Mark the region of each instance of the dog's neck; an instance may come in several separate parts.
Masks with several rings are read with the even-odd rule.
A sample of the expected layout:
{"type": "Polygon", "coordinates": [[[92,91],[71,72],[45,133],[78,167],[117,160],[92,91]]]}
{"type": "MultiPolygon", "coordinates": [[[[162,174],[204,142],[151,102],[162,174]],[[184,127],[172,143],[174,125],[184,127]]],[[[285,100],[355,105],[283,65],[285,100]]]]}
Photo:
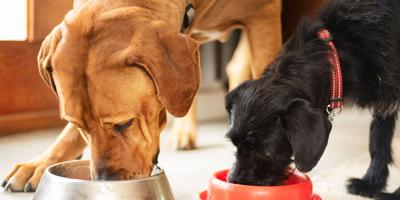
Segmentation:
{"type": "MultiPolygon", "coordinates": [[[[265,79],[279,79],[279,81],[271,81],[279,87],[286,88],[291,88],[291,90],[281,97],[287,99],[299,98],[304,99],[312,103],[315,108],[325,109],[331,103],[332,71],[332,66],[329,60],[328,53],[328,49],[325,43],[318,36],[318,32],[325,27],[322,21],[316,20],[304,20],[298,27],[296,31],[285,45],[278,58],[268,69],[264,74],[265,79]]],[[[333,32],[333,41],[336,47],[342,67],[343,79],[343,97],[346,98],[354,89],[352,86],[353,79],[349,78],[349,74],[354,70],[354,66],[349,65],[348,63],[354,63],[353,58],[344,56],[345,49],[342,44],[341,38],[335,38],[335,32],[333,32]]]]}
{"type": "MultiPolygon", "coordinates": [[[[289,87],[291,92],[286,92],[284,99],[299,98],[306,99],[312,103],[315,108],[325,109],[330,102],[331,94],[332,70],[331,65],[328,59],[328,49],[323,41],[319,39],[317,33],[321,28],[325,28],[329,30],[333,36],[333,41],[336,47],[342,67],[343,83],[343,95],[345,102],[350,101],[361,107],[371,107],[379,112],[386,112],[397,100],[399,95],[393,86],[396,85],[395,79],[391,80],[391,76],[385,74],[387,70],[378,64],[380,63],[371,63],[370,58],[377,55],[379,48],[371,47],[366,39],[361,40],[362,37],[357,34],[366,32],[354,32],[340,28],[335,28],[334,22],[317,20],[306,20],[300,24],[297,30],[285,45],[279,57],[263,75],[269,79],[284,79],[284,81],[277,81],[284,92],[289,87]],[[369,46],[369,52],[362,48],[364,46],[369,46]],[[389,97],[382,100],[381,96],[389,97]]],[[[349,24],[349,26],[354,26],[354,24],[349,24]]]]}
{"type": "Polygon", "coordinates": [[[268,68],[263,77],[276,87],[281,88],[282,91],[289,91],[287,92],[282,92],[281,97],[283,101],[290,99],[299,98],[304,99],[312,103],[314,107],[325,109],[330,102],[331,88],[331,65],[328,59],[327,54],[328,50],[324,42],[318,38],[317,32],[323,27],[321,23],[314,23],[310,21],[304,21],[298,28],[291,38],[289,39],[275,62],[268,68]]]}

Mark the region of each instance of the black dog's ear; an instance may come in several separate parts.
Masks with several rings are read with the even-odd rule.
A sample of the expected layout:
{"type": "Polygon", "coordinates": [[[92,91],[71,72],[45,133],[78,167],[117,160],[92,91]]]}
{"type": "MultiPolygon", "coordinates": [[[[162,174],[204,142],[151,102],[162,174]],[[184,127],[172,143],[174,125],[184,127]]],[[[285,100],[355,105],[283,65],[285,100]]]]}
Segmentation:
{"type": "Polygon", "coordinates": [[[320,159],[327,145],[328,140],[331,127],[331,123],[325,113],[326,112],[319,109],[311,108],[309,102],[302,99],[295,99],[289,103],[290,106],[287,115],[287,126],[288,130],[287,132],[289,141],[291,145],[294,155],[294,159],[297,169],[303,172],[307,172],[313,169],[320,159]]]}

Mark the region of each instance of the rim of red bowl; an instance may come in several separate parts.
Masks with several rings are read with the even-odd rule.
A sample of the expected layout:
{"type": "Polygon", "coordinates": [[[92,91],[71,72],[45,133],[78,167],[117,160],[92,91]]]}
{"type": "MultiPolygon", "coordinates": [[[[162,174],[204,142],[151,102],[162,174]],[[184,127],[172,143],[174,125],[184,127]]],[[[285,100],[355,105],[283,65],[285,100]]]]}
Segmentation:
{"type": "MultiPolygon", "coordinates": [[[[206,190],[205,190],[199,193],[199,200],[207,200],[208,191],[206,190]]],[[[322,200],[320,196],[316,194],[313,194],[312,199],[310,200],[322,200]]]]}
{"type": "Polygon", "coordinates": [[[229,169],[225,169],[225,170],[218,171],[214,173],[211,181],[221,186],[228,186],[239,187],[243,189],[258,189],[256,190],[265,189],[271,190],[276,189],[280,189],[278,190],[292,188],[295,186],[297,187],[310,184],[312,188],[312,183],[310,178],[305,174],[295,171],[289,176],[289,179],[294,177],[295,175],[295,178],[303,178],[303,181],[296,183],[286,184],[275,186],[261,186],[245,185],[227,182],[226,179],[229,169]],[[223,177],[221,180],[221,176],[223,177]]]}

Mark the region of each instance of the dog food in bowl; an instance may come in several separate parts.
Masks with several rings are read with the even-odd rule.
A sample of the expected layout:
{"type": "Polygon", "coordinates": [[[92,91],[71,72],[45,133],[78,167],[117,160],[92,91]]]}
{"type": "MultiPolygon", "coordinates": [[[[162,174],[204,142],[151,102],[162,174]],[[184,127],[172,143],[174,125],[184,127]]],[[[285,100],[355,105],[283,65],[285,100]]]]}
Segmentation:
{"type": "Polygon", "coordinates": [[[226,181],[227,179],[228,170],[223,170],[215,173],[209,182],[208,190],[200,193],[200,200],[244,200],[242,199],[250,200],[321,200],[319,196],[313,194],[312,183],[308,176],[305,175],[298,172],[293,173],[288,179],[283,182],[283,185],[277,186],[256,186],[244,185],[229,183],[226,181]]]}

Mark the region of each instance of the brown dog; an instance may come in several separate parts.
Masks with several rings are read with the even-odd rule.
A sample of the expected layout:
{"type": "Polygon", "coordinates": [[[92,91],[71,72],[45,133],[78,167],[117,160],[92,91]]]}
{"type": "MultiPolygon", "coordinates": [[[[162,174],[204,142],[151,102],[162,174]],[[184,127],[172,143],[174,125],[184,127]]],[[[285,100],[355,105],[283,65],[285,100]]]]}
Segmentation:
{"type": "MultiPolygon", "coordinates": [[[[37,186],[44,169],[51,164],[76,158],[88,143],[91,151],[91,167],[92,177],[97,180],[108,179],[128,179],[148,176],[157,160],[160,133],[165,128],[167,111],[178,118],[184,116],[188,111],[199,86],[200,76],[198,58],[198,42],[179,32],[187,4],[191,3],[198,14],[188,33],[202,42],[208,40],[203,34],[210,31],[222,32],[225,37],[235,28],[242,28],[245,32],[233,59],[228,68],[232,88],[250,77],[258,77],[266,66],[275,56],[281,45],[280,16],[280,0],[243,0],[237,1],[203,0],[188,2],[181,0],[131,0],[127,1],[109,0],[75,0],[73,9],[66,16],[63,22],[52,31],[43,43],[38,57],[40,73],[43,78],[59,98],[61,117],[69,122],[55,143],[45,153],[28,163],[16,165],[4,182],[5,187],[11,191],[33,191],[37,186]]],[[[192,127],[193,111],[181,121],[188,121],[192,127]]],[[[192,137],[187,138],[181,145],[188,144],[192,137]]]]}

